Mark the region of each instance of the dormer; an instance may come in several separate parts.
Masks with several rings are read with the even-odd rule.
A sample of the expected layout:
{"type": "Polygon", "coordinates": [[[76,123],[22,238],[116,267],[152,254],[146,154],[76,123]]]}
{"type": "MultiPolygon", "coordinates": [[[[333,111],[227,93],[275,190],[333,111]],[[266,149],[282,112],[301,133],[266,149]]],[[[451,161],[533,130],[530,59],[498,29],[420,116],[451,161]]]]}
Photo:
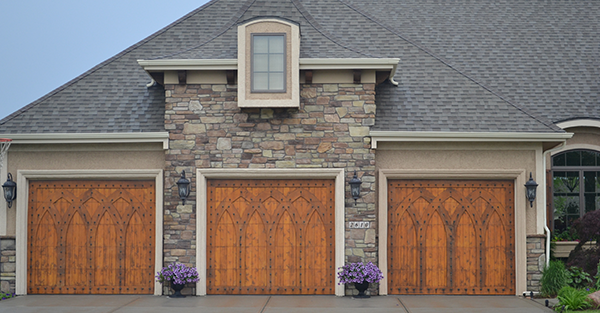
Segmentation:
{"type": "Polygon", "coordinates": [[[271,107],[299,107],[300,101],[299,89],[300,85],[299,63],[300,33],[298,25],[285,20],[267,18],[263,19],[253,20],[238,26],[238,106],[242,108],[271,107]]]}

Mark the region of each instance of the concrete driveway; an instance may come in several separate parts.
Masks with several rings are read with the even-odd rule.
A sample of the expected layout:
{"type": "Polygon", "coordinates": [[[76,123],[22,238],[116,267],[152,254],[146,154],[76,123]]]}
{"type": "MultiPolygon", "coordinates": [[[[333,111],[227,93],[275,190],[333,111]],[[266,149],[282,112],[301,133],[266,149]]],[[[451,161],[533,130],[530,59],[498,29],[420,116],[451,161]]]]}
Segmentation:
{"type": "Polygon", "coordinates": [[[445,313],[473,313],[477,312],[498,313],[537,313],[554,312],[534,301],[512,296],[381,296],[368,299],[353,299],[349,297],[321,296],[207,296],[201,297],[189,296],[183,299],[171,299],[165,296],[87,295],[28,295],[0,301],[0,312],[21,313],[43,312],[48,313],[85,313],[136,313],[157,312],[180,313],[195,312],[274,313],[281,312],[320,313],[387,312],[410,313],[436,312],[445,313]]]}

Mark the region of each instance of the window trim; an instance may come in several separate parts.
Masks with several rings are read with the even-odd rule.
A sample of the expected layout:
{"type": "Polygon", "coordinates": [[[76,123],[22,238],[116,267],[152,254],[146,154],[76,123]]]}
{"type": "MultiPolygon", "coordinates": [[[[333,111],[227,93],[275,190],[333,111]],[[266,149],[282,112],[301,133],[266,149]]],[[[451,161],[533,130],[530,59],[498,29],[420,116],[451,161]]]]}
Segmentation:
{"type": "Polygon", "coordinates": [[[296,108],[300,107],[300,78],[299,65],[300,29],[298,24],[284,19],[268,18],[260,18],[238,25],[238,97],[237,99],[239,108],[296,108]],[[288,35],[286,42],[286,92],[279,92],[275,93],[271,92],[264,93],[252,92],[251,79],[250,75],[251,71],[250,59],[251,49],[251,33],[284,33],[288,35]]]}
{"type": "MultiPolygon", "coordinates": [[[[551,163],[550,178],[552,183],[551,186],[551,197],[552,201],[551,210],[552,215],[551,226],[553,233],[555,230],[555,217],[556,208],[554,198],[555,197],[554,176],[555,172],[578,172],[579,186],[579,215],[580,219],[586,212],[585,203],[585,181],[584,172],[600,172],[600,164],[593,166],[588,165],[574,166],[558,166],[554,165],[554,158],[560,155],[566,155],[567,153],[581,151],[588,151],[600,154],[600,151],[589,148],[577,148],[564,151],[561,151],[551,156],[551,163]]],[[[571,227],[570,224],[567,229],[571,227]]],[[[599,208],[595,209],[599,211],[599,208]]]]}
{"type": "Polygon", "coordinates": [[[287,93],[287,66],[288,68],[287,59],[287,33],[251,33],[250,54],[250,71],[251,89],[251,93],[287,93]],[[254,38],[257,36],[262,36],[266,37],[273,36],[283,36],[283,89],[279,90],[272,90],[256,89],[254,86],[255,82],[254,77],[255,72],[254,65],[254,54],[255,56],[254,47],[254,38]]]}

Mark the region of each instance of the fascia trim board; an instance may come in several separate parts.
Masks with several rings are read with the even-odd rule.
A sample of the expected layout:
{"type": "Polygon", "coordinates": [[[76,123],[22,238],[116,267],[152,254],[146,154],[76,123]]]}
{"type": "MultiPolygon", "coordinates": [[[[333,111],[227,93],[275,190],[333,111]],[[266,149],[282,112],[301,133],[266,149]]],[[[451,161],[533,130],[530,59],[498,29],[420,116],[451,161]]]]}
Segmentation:
{"type": "Polygon", "coordinates": [[[513,133],[501,132],[419,132],[401,131],[397,132],[391,131],[370,131],[372,149],[377,149],[377,142],[562,142],[572,137],[574,133],[527,133],[517,132],[513,133]]]}
{"type": "MultiPolygon", "coordinates": [[[[324,70],[347,69],[362,69],[389,70],[394,72],[400,60],[399,58],[299,58],[299,70],[324,70]]],[[[237,70],[238,64],[238,59],[177,59],[173,60],[137,60],[138,64],[147,71],[182,70],[237,70]]]]}
{"type": "Polygon", "coordinates": [[[146,132],[144,133],[43,133],[21,134],[0,134],[0,138],[8,138],[13,140],[11,144],[73,144],[108,143],[162,143],[165,150],[169,148],[169,136],[168,132],[146,132]]]}

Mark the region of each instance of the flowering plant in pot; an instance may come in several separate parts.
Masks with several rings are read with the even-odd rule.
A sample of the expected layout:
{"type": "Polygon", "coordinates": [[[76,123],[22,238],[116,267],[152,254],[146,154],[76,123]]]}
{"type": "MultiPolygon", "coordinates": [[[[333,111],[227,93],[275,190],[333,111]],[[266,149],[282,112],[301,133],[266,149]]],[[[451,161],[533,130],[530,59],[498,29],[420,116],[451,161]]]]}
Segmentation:
{"type": "Polygon", "coordinates": [[[170,297],[175,298],[179,298],[186,297],[180,293],[186,283],[196,282],[199,281],[199,275],[196,268],[188,267],[184,264],[171,264],[166,267],[163,267],[155,276],[157,280],[161,283],[170,283],[172,289],[176,292],[170,297]]]}
{"type": "Polygon", "coordinates": [[[339,268],[338,277],[340,280],[339,284],[353,283],[359,292],[356,298],[369,298],[369,296],[364,293],[367,290],[370,283],[378,283],[383,277],[381,270],[371,262],[364,264],[360,262],[356,263],[349,263],[339,268]]]}

